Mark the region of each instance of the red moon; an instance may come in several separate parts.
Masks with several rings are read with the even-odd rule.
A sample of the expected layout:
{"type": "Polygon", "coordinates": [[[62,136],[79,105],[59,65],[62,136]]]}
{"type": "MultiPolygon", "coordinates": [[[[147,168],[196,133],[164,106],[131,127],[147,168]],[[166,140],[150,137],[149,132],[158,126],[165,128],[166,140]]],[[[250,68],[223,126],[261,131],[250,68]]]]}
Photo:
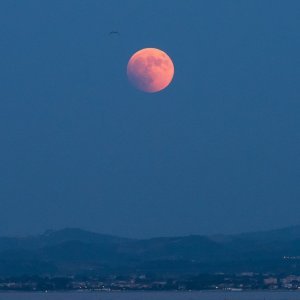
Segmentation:
{"type": "Polygon", "coordinates": [[[171,59],[166,53],[161,50],[154,48],[145,48],[140,50],[133,54],[128,63],[127,68],[127,75],[129,80],[136,88],[145,92],[152,93],[157,92],[162,90],[168,86],[172,80],[174,75],[174,67],[173,63],[171,59]]]}

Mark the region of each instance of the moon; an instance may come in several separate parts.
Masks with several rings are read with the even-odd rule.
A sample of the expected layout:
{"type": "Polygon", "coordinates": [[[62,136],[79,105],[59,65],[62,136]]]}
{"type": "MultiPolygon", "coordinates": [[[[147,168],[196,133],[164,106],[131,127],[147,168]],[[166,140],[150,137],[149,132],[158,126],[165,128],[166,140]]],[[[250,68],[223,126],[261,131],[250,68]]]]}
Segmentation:
{"type": "Polygon", "coordinates": [[[171,82],[173,78],[174,74],[174,65],[170,57],[163,51],[159,49],[153,48],[145,48],[138,51],[132,55],[128,63],[127,68],[127,75],[129,80],[133,86],[142,91],[150,93],[158,92],[166,88],[171,82]]]}

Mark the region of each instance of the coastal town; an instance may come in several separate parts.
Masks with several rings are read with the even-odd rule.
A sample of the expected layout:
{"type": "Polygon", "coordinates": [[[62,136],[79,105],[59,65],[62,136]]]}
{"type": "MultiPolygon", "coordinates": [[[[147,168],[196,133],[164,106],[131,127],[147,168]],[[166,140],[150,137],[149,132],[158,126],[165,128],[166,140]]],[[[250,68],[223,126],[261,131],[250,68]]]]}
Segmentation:
{"type": "Polygon", "coordinates": [[[201,275],[182,278],[157,278],[154,276],[149,276],[142,274],[127,276],[109,276],[108,278],[90,277],[46,277],[30,276],[14,278],[0,278],[0,290],[5,291],[56,291],[60,290],[81,291],[123,291],[127,290],[138,291],[151,291],[174,290],[182,291],[197,290],[215,290],[232,291],[255,290],[300,290],[300,275],[288,274],[264,274],[248,272],[234,274],[225,274],[221,273],[211,274],[199,274],[201,275]]]}

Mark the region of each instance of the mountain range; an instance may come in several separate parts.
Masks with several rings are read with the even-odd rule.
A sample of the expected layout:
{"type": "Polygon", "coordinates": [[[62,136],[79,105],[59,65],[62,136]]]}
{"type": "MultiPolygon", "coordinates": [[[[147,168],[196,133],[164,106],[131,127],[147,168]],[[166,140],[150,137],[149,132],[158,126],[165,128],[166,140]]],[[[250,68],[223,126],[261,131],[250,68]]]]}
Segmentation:
{"type": "Polygon", "coordinates": [[[54,276],[94,275],[101,276],[132,274],[156,274],[172,276],[222,272],[227,273],[247,272],[300,273],[300,225],[276,230],[232,235],[220,235],[206,236],[194,235],[179,237],[162,237],[147,239],[132,239],[100,234],[79,229],[70,228],[57,231],[47,231],[41,235],[24,237],[0,237],[0,276],[21,276],[25,275],[54,276]]]}

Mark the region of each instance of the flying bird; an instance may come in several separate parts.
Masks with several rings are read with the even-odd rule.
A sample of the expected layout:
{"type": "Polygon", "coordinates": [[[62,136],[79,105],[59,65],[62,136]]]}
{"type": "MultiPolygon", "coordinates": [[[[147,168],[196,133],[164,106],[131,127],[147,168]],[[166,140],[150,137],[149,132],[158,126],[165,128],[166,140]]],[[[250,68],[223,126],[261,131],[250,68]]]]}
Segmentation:
{"type": "Polygon", "coordinates": [[[110,30],[109,35],[119,35],[121,34],[117,31],[111,31],[110,30]]]}

